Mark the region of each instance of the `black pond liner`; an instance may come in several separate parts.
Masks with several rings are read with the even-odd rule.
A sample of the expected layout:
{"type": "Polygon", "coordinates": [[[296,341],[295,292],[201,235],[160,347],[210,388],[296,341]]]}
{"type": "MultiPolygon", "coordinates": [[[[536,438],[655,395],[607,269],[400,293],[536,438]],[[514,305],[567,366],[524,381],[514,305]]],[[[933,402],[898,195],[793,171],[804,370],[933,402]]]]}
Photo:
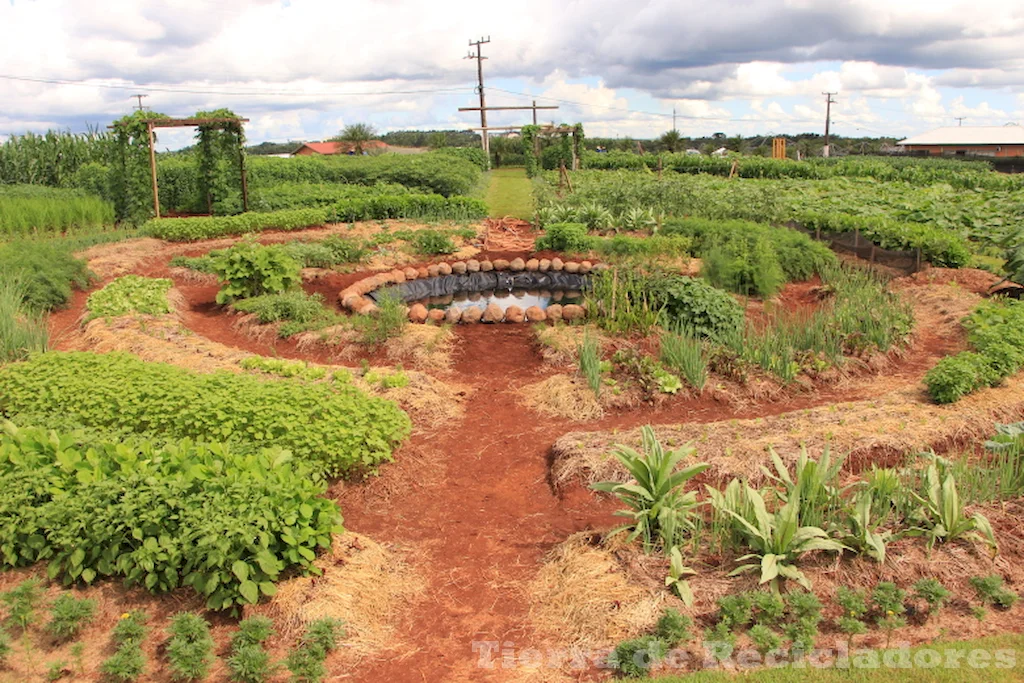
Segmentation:
{"type": "Polygon", "coordinates": [[[534,305],[544,308],[551,302],[561,302],[570,303],[581,298],[582,292],[589,287],[589,277],[585,275],[554,271],[543,272],[535,271],[508,272],[503,270],[462,274],[455,274],[414,280],[378,289],[365,295],[378,303],[382,297],[396,294],[406,304],[421,302],[433,308],[445,308],[451,304],[462,308],[473,306],[485,307],[490,303],[497,303],[503,310],[514,304],[524,309],[534,305]]]}

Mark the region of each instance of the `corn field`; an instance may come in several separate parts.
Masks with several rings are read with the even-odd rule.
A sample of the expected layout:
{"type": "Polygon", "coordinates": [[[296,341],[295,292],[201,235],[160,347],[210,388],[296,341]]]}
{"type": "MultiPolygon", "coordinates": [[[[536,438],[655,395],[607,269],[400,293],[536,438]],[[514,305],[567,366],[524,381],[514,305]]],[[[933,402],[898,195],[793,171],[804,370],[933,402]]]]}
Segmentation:
{"type": "Polygon", "coordinates": [[[97,129],[81,134],[51,130],[42,135],[30,133],[11,137],[0,145],[0,185],[19,184],[44,185],[59,187],[72,186],[75,175],[82,166],[89,163],[107,164],[115,150],[115,141],[109,133],[97,129]]]}

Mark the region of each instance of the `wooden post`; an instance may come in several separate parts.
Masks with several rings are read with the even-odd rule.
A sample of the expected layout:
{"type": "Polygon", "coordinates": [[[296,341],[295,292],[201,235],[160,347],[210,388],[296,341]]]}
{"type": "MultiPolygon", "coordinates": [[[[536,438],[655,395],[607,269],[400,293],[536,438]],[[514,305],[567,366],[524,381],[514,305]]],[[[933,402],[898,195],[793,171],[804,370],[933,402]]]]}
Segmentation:
{"type": "Polygon", "coordinates": [[[860,237],[859,232],[859,228],[855,230],[855,239],[854,248],[859,248],[860,237]]]}
{"type": "Polygon", "coordinates": [[[658,165],[657,169],[658,173],[658,179],[661,180],[662,178],[662,172],[663,166],[662,162],[662,158],[659,154],[658,161],[658,165]]]}
{"type": "Polygon", "coordinates": [[[158,193],[158,189],[157,172],[155,156],[154,139],[154,131],[152,122],[147,122],[148,137],[150,161],[154,209],[155,217],[160,219],[160,209],[158,193]]]}
{"type": "Polygon", "coordinates": [[[243,207],[243,212],[248,212],[248,201],[247,174],[245,160],[245,156],[244,145],[240,135],[239,137],[239,157],[241,184],[243,207]]]}
{"type": "Polygon", "coordinates": [[[736,175],[738,167],[738,161],[734,160],[730,170],[729,179],[731,179],[736,175]]]}
{"type": "Polygon", "coordinates": [[[815,240],[820,241],[821,230],[820,225],[816,225],[815,232],[815,240]]]}
{"type": "Polygon", "coordinates": [[[870,255],[869,262],[872,266],[875,263],[876,245],[872,243],[870,255]]]}

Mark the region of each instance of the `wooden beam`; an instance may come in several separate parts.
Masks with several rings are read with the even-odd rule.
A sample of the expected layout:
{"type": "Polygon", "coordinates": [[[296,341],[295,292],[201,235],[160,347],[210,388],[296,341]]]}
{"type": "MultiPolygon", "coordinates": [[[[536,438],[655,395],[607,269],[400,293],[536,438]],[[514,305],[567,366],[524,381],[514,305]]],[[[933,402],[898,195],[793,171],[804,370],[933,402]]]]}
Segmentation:
{"type": "MultiPolygon", "coordinates": [[[[250,122],[248,118],[233,118],[222,117],[218,118],[194,118],[172,119],[152,119],[146,123],[154,128],[179,127],[191,127],[203,125],[219,125],[236,123],[238,124],[250,122]]],[[[116,121],[115,123],[107,127],[111,129],[126,125],[116,121]]]]}
{"type": "MultiPolygon", "coordinates": [[[[551,110],[560,108],[556,106],[491,106],[484,108],[488,111],[511,110],[551,109],[551,110]]],[[[481,107],[460,107],[457,111],[480,111],[481,107]]]]}
{"type": "Polygon", "coordinates": [[[158,192],[157,171],[155,155],[154,136],[154,128],[151,121],[147,125],[150,162],[154,208],[155,217],[160,219],[160,209],[158,192]]]}

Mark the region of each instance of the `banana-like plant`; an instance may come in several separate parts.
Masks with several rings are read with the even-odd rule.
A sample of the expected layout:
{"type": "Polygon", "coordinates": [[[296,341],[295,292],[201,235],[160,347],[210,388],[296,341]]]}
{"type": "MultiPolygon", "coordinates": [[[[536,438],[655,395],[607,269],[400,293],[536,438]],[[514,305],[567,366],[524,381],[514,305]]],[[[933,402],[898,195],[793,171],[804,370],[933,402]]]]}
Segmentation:
{"type": "Polygon", "coordinates": [[[872,524],[872,511],[874,507],[874,499],[870,491],[863,491],[855,497],[852,510],[848,512],[846,532],[842,538],[842,543],[858,554],[866,554],[880,563],[884,563],[886,555],[886,545],[893,535],[888,531],[879,531],[877,523],[872,524]]]}
{"type": "Polygon", "coordinates": [[[688,445],[675,450],[664,451],[651,426],[643,426],[642,431],[643,454],[622,445],[617,446],[613,454],[635,480],[629,483],[603,482],[592,484],[592,489],[614,495],[629,508],[614,514],[630,518],[630,522],[613,530],[610,535],[629,531],[628,541],[642,538],[645,549],[649,551],[660,542],[666,552],[676,545],[680,536],[694,528],[695,511],[698,505],[694,491],[683,493],[681,489],[691,479],[707,469],[708,464],[702,463],[678,469],[682,461],[692,456],[696,449],[688,445]]]}
{"type": "Polygon", "coordinates": [[[998,551],[998,547],[991,524],[985,516],[979,513],[967,517],[957,490],[955,478],[952,473],[943,471],[941,475],[936,458],[925,470],[922,481],[922,494],[910,492],[920,506],[914,514],[915,525],[905,533],[910,536],[923,536],[927,538],[927,546],[930,552],[935,544],[962,539],[971,539],[987,544],[992,551],[993,557],[998,551]]]}
{"type": "Polygon", "coordinates": [[[653,210],[649,208],[633,207],[626,211],[620,216],[619,221],[623,229],[629,231],[645,231],[653,229],[657,224],[655,215],[653,210]]]}
{"type": "Polygon", "coordinates": [[[730,576],[760,569],[760,583],[769,583],[772,591],[778,594],[781,581],[788,579],[793,580],[810,591],[811,585],[809,579],[794,565],[801,555],[816,550],[840,552],[847,548],[842,543],[830,538],[825,531],[817,527],[801,526],[799,522],[801,501],[798,490],[790,495],[788,501],[773,514],[768,512],[763,496],[747,485],[746,492],[753,518],[748,519],[732,510],[723,510],[737,521],[739,528],[752,552],[739,558],[739,562],[755,559],[759,562],[742,565],[731,572],[730,576]]]}

